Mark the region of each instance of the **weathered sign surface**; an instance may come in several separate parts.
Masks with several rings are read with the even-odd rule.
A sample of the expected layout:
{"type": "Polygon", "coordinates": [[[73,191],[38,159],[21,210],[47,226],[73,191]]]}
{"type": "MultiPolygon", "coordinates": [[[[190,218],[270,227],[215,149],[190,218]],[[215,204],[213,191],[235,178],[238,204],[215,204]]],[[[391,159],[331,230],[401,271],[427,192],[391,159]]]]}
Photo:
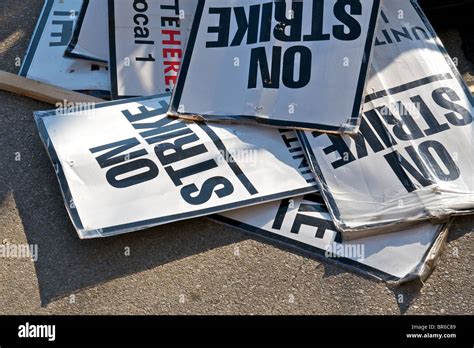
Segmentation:
{"type": "Polygon", "coordinates": [[[320,185],[321,190],[338,229],[342,230],[344,238],[363,234],[389,231],[394,225],[409,224],[426,219],[441,220],[455,214],[473,213],[474,205],[474,160],[471,149],[474,141],[474,100],[467,87],[430,25],[416,3],[399,0],[391,0],[384,3],[377,33],[372,68],[368,83],[362,121],[359,133],[352,136],[326,135],[314,132],[301,132],[300,136],[320,185]]]}

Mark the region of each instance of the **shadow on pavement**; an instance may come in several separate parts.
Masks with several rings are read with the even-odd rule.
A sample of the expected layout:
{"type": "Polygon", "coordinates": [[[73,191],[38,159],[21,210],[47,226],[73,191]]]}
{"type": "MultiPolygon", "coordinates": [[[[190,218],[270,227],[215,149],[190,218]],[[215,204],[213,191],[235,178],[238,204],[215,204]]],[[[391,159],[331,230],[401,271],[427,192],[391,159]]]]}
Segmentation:
{"type": "MultiPolygon", "coordinates": [[[[229,232],[212,223],[203,219],[195,219],[192,224],[188,222],[181,222],[121,236],[95,240],[79,240],[70,222],[51,173],[39,172],[37,178],[28,183],[19,181],[20,188],[14,184],[13,191],[16,204],[21,218],[28,243],[38,245],[39,258],[35,265],[42,307],[48,305],[51,301],[106,282],[150,269],[222,246],[238,242],[246,238],[243,234],[229,232]],[[38,191],[38,187],[44,187],[38,191]]],[[[39,156],[39,160],[48,160],[39,156]]]]}

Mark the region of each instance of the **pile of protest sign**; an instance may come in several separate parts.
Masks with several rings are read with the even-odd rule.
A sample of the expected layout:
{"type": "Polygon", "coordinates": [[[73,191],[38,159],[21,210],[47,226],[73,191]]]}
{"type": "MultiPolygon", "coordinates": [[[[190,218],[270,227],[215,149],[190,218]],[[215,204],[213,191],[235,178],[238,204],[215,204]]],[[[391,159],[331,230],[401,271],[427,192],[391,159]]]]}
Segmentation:
{"type": "Polygon", "coordinates": [[[474,213],[474,163],[469,150],[473,140],[474,99],[416,0],[313,0],[309,1],[231,0],[46,0],[19,75],[108,100],[101,104],[89,103],[34,113],[39,134],[53,164],[70,218],[81,239],[105,237],[204,216],[314,257],[338,263],[381,280],[400,283],[428,277],[443,247],[453,216],[474,213]]]}

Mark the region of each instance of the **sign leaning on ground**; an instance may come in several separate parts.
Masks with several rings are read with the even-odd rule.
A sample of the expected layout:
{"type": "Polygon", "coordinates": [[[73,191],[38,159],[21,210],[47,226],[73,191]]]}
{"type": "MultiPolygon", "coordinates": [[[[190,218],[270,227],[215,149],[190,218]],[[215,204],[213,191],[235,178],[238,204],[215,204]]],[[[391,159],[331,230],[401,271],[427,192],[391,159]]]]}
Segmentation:
{"type": "Polygon", "coordinates": [[[108,31],[108,17],[107,0],[83,0],[83,4],[70,42],[64,54],[67,58],[86,60],[101,65],[107,65],[109,58],[108,31]]]}
{"type": "Polygon", "coordinates": [[[36,112],[35,117],[40,135],[54,165],[66,203],[66,207],[81,238],[103,237],[133,231],[171,222],[202,216],[297,195],[315,192],[315,181],[294,132],[272,129],[257,129],[247,126],[231,127],[224,125],[210,125],[168,118],[169,95],[100,104],[92,109],[65,111],[36,112]]]}
{"type": "Polygon", "coordinates": [[[109,0],[109,35],[112,94],[114,99],[136,96],[148,96],[172,91],[175,86],[192,20],[196,8],[197,0],[123,0],[119,1],[109,0]]]}
{"type": "Polygon", "coordinates": [[[237,227],[265,239],[303,252],[319,258],[330,259],[340,264],[381,280],[402,283],[417,278],[425,279],[433,269],[433,263],[441,251],[447,230],[443,225],[419,224],[415,227],[380,236],[369,237],[356,240],[343,242],[340,233],[336,229],[328,213],[322,197],[318,194],[308,194],[308,195],[285,199],[281,201],[268,203],[248,208],[244,208],[211,216],[214,220],[237,227]]]}
{"type": "Polygon", "coordinates": [[[106,68],[83,61],[78,61],[65,58],[64,53],[71,39],[82,4],[82,0],[46,0],[27,52],[23,60],[19,75],[24,77],[55,85],[66,89],[78,91],[92,91],[100,95],[109,95],[110,87],[109,74],[106,68]]]}
{"type": "Polygon", "coordinates": [[[246,123],[254,122],[281,127],[353,132],[357,129],[376,22],[379,11],[379,0],[361,1],[357,0],[341,1],[332,0],[286,1],[242,0],[236,1],[200,0],[194,21],[182,68],[169,115],[185,118],[246,123]]]}
{"type": "Polygon", "coordinates": [[[444,219],[451,215],[472,212],[474,208],[474,161],[469,150],[474,146],[474,128],[473,124],[474,100],[468,89],[427,20],[416,3],[398,0],[384,2],[378,29],[373,65],[368,83],[362,122],[358,134],[351,137],[308,132],[299,134],[321,186],[321,190],[338,229],[342,230],[344,238],[364,234],[388,231],[390,226],[411,223],[426,219],[444,219]]]}

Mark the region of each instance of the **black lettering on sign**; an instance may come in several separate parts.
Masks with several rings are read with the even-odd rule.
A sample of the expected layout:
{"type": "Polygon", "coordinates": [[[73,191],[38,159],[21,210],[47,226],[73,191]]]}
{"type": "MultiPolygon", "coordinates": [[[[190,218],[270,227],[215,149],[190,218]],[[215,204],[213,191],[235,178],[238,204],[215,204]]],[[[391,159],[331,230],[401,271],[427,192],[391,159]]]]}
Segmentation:
{"type": "Polygon", "coordinates": [[[367,143],[371,148],[374,153],[380,152],[385,149],[380,141],[370,127],[365,119],[362,120],[360,127],[360,131],[353,137],[356,145],[357,156],[359,160],[360,159],[368,156],[367,143]]]}
{"type": "Polygon", "coordinates": [[[330,33],[323,33],[323,22],[324,4],[324,0],[316,0],[313,2],[312,13],[312,20],[311,33],[303,37],[303,41],[323,41],[330,40],[330,33]]]}
{"type": "Polygon", "coordinates": [[[306,87],[311,80],[312,62],[312,54],[310,49],[304,46],[295,46],[288,48],[282,56],[282,47],[274,46],[272,50],[271,65],[271,70],[270,72],[266,51],[264,47],[256,48],[251,50],[250,65],[248,85],[249,89],[257,88],[257,81],[260,69],[260,73],[263,88],[271,88],[276,89],[280,88],[280,77],[285,87],[292,89],[296,89],[306,87]],[[295,79],[295,68],[297,60],[299,63],[298,72],[298,77],[295,79]],[[281,63],[283,58],[283,69],[281,63]]]}
{"type": "Polygon", "coordinates": [[[219,25],[216,27],[208,27],[207,31],[209,34],[213,33],[217,34],[217,41],[210,41],[206,42],[206,48],[212,48],[227,47],[229,44],[229,39],[230,25],[232,10],[231,8],[209,8],[209,14],[219,15],[219,25]]]}
{"type": "MultiPolygon", "coordinates": [[[[356,151],[351,151],[349,136],[344,136],[325,134],[331,144],[321,150],[327,155],[337,153],[340,158],[330,164],[337,169],[357,160],[370,157],[367,144],[375,154],[382,153],[389,166],[408,192],[414,192],[419,186],[426,187],[434,184],[437,180],[444,181],[453,181],[458,179],[461,173],[451,154],[444,144],[434,140],[422,139],[426,137],[448,131],[453,127],[458,127],[471,125],[473,121],[472,109],[466,97],[464,101],[454,89],[446,86],[435,88],[430,94],[423,90],[423,95],[411,93],[405,100],[399,100],[389,105],[382,105],[364,111],[359,132],[351,137],[354,143],[356,151]],[[412,142],[420,139],[419,145],[411,145],[399,150],[392,149],[404,141],[412,142]],[[439,117],[443,116],[447,122],[440,121],[435,115],[439,117]]],[[[437,81],[452,80],[450,73],[431,76],[372,94],[365,99],[367,104],[375,100],[402,93],[422,87],[426,90],[428,85],[437,81]]],[[[313,138],[323,135],[314,131],[313,138]]]]}
{"type": "Polygon", "coordinates": [[[334,12],[335,16],[343,25],[335,25],[333,28],[333,33],[334,37],[340,40],[350,41],[355,40],[360,37],[362,30],[360,24],[354,16],[357,15],[362,15],[362,5],[360,1],[346,0],[338,0],[334,7],[334,12]],[[346,11],[349,6],[349,12],[346,11]]]}
{"type": "MultiPolygon", "coordinates": [[[[140,137],[150,145],[154,146],[153,151],[176,188],[180,188],[180,194],[187,203],[194,205],[201,205],[207,203],[214,194],[219,198],[227,197],[235,191],[234,186],[230,180],[221,176],[211,176],[208,172],[220,166],[216,160],[207,158],[199,160],[199,156],[206,154],[210,151],[203,142],[187,123],[166,116],[168,103],[160,100],[160,106],[156,109],[150,109],[144,105],[138,106],[138,112],[134,114],[129,110],[121,110],[122,114],[139,133],[140,137]],[[209,176],[200,180],[201,185],[193,183],[186,186],[182,179],[205,173],[209,176]],[[182,161],[193,159],[192,164],[182,165],[182,161]]],[[[136,138],[132,138],[91,149],[92,153],[106,152],[99,155],[96,159],[102,169],[112,167],[105,176],[110,185],[117,188],[123,188],[133,186],[150,180],[157,176],[159,172],[156,164],[150,160],[141,158],[149,153],[144,149],[134,149],[141,143],[136,138]]],[[[205,124],[198,124],[210,139],[220,154],[226,154],[226,163],[248,193],[253,196],[259,193],[248,178],[214,130],[205,124]]]]}
{"type": "Polygon", "coordinates": [[[279,230],[281,229],[290,204],[290,200],[289,198],[287,199],[283,199],[281,202],[272,226],[273,229],[279,230]]]}
{"type": "MultiPolygon", "coordinates": [[[[328,212],[323,199],[319,194],[312,194],[304,196],[304,201],[307,201],[311,203],[301,203],[292,225],[290,232],[294,234],[299,234],[302,226],[306,225],[317,229],[315,237],[323,240],[326,230],[337,231],[332,221],[305,214],[310,213],[314,213],[327,214],[328,212]]],[[[282,200],[273,223],[272,228],[276,230],[281,230],[285,218],[288,212],[289,207],[292,200],[289,199],[282,200]]],[[[336,242],[341,240],[340,236],[336,235],[336,242]]]]}
{"type": "MultiPolygon", "coordinates": [[[[340,159],[336,161],[331,163],[334,169],[336,169],[356,160],[355,156],[351,151],[349,147],[341,136],[329,134],[326,135],[332,144],[323,149],[323,152],[327,155],[331,153],[337,152],[340,157],[340,159]]],[[[321,133],[313,132],[313,136],[316,137],[322,135],[321,133]]]]}
{"type": "Polygon", "coordinates": [[[421,156],[427,164],[431,170],[439,180],[446,181],[452,181],[458,179],[460,176],[460,171],[454,160],[442,143],[433,140],[429,140],[424,142],[419,145],[419,149],[421,156]],[[435,153],[441,162],[441,164],[434,158],[435,153]],[[447,169],[447,173],[443,168],[443,165],[447,169]]]}
{"type": "MultiPolygon", "coordinates": [[[[430,35],[425,28],[415,26],[402,26],[397,28],[391,27],[384,29],[380,29],[381,35],[376,36],[375,41],[375,46],[378,46],[409,41],[430,40],[430,35]]],[[[387,17],[382,10],[381,15],[384,20],[386,24],[391,24],[387,17]]],[[[399,24],[398,19],[395,23],[399,24]]]]}
{"type": "Polygon", "coordinates": [[[147,142],[147,143],[151,145],[167,141],[174,138],[189,134],[192,134],[192,130],[187,127],[185,123],[181,122],[165,117],[159,119],[152,123],[133,123],[134,128],[138,130],[145,130],[139,133],[147,142]]]}
{"type": "Polygon", "coordinates": [[[192,146],[187,146],[200,140],[198,136],[194,133],[187,136],[176,139],[174,142],[158,144],[155,148],[155,153],[162,164],[165,166],[169,164],[184,160],[208,152],[208,151],[204,144],[200,144],[192,146]]]}
{"type": "Polygon", "coordinates": [[[462,100],[453,89],[446,87],[444,88],[439,88],[433,91],[432,95],[435,102],[440,106],[453,112],[451,112],[444,115],[450,124],[457,126],[462,126],[467,125],[472,123],[473,117],[471,113],[464,107],[454,102],[462,100]]]}
{"type": "Polygon", "coordinates": [[[63,17],[70,18],[67,20],[58,20],[56,19],[52,21],[52,24],[56,26],[60,26],[61,28],[59,32],[51,32],[51,38],[59,38],[59,41],[53,41],[49,42],[49,47],[67,46],[72,36],[74,24],[74,19],[70,19],[76,17],[78,13],[75,11],[54,11],[52,16],[59,17],[63,17]]]}
{"type": "Polygon", "coordinates": [[[264,47],[251,49],[250,66],[248,85],[248,89],[252,89],[257,88],[258,71],[260,67],[260,69],[263,88],[278,89],[280,85],[281,53],[281,47],[273,47],[272,62],[271,66],[272,68],[270,73],[267,57],[266,51],[264,47]]]}
{"type": "Polygon", "coordinates": [[[223,177],[218,176],[206,180],[202,186],[201,190],[194,184],[189,185],[185,186],[181,189],[181,194],[184,200],[190,204],[195,205],[199,205],[205,203],[209,200],[214,192],[219,198],[222,198],[230,195],[234,192],[234,188],[231,182],[227,179],[223,177]]]}
{"type": "Polygon", "coordinates": [[[302,30],[303,6],[303,2],[292,2],[292,12],[293,18],[287,18],[286,3],[281,1],[274,4],[275,8],[275,19],[277,23],[274,29],[274,37],[278,40],[284,42],[295,42],[301,40],[302,30]]]}
{"type": "Polygon", "coordinates": [[[385,156],[385,158],[394,172],[405,187],[408,192],[412,192],[416,190],[416,186],[410,178],[408,174],[424,187],[432,185],[435,179],[443,181],[452,181],[460,178],[460,170],[452,157],[443,144],[439,142],[431,140],[427,140],[418,146],[418,151],[412,146],[405,147],[405,150],[415,164],[416,168],[405,158],[397,151],[395,151],[385,156]]]}
{"type": "Polygon", "coordinates": [[[417,188],[408,175],[409,174],[424,187],[430,186],[434,183],[433,179],[418,154],[412,146],[404,148],[411,158],[415,163],[418,169],[417,169],[405,158],[396,150],[384,156],[393,171],[408,192],[414,192],[417,188]]]}
{"type": "Polygon", "coordinates": [[[116,188],[126,188],[149,181],[157,177],[159,173],[158,168],[154,162],[148,159],[138,159],[138,160],[127,162],[111,169],[106,173],[106,178],[110,185],[116,188]],[[134,174],[133,173],[140,170],[142,170],[142,172],[134,174]],[[123,178],[119,179],[118,176],[123,176],[123,178]],[[147,169],[144,173],[143,169],[147,169]]]}
{"type": "Polygon", "coordinates": [[[331,34],[335,40],[350,41],[358,39],[361,35],[362,29],[357,17],[362,15],[362,3],[358,0],[338,0],[333,7],[333,21],[338,23],[333,25],[332,32],[324,34],[325,20],[324,0],[313,0],[311,5],[307,7],[310,11],[311,23],[308,27],[310,32],[304,33],[303,19],[305,12],[304,2],[295,0],[291,4],[291,12],[287,12],[287,5],[285,1],[276,1],[257,5],[229,7],[209,7],[209,16],[215,21],[217,15],[219,24],[207,27],[207,33],[209,37],[205,44],[206,48],[220,48],[241,46],[243,44],[251,45],[271,41],[271,35],[278,42],[292,42],[301,44],[288,47],[284,52],[281,45],[275,45],[267,51],[266,47],[256,47],[251,49],[248,85],[249,89],[257,88],[258,75],[262,76],[262,88],[279,89],[281,81],[286,88],[297,89],[307,86],[311,80],[312,64],[312,52],[308,47],[303,45],[303,42],[331,40],[331,34]],[[234,20],[237,28],[230,27],[234,20]]]}
{"type": "Polygon", "coordinates": [[[199,163],[183,168],[179,169],[175,169],[171,166],[165,167],[165,169],[173,182],[175,186],[179,187],[179,186],[183,185],[182,179],[188,177],[201,173],[205,172],[218,167],[218,164],[213,160],[206,160],[206,161],[199,163]]]}
{"type": "MultiPolygon", "coordinates": [[[[168,103],[160,101],[161,108],[149,110],[146,106],[138,107],[139,112],[133,115],[128,109],[121,112],[149,145],[155,145],[154,150],[155,154],[173,183],[177,187],[183,186],[180,191],[181,195],[186,202],[193,205],[200,205],[208,202],[214,192],[220,199],[234,193],[234,188],[229,180],[221,177],[213,177],[206,179],[200,189],[194,184],[184,186],[183,179],[206,172],[218,167],[218,163],[213,159],[201,161],[197,160],[191,165],[177,169],[174,165],[184,160],[197,157],[209,151],[199,138],[185,122],[169,118],[164,115],[168,108],[168,103]]],[[[110,173],[111,182],[117,183],[112,179],[121,174],[118,170],[110,173]]],[[[155,173],[151,169],[146,173],[141,173],[150,176],[155,173]]],[[[141,165],[146,166],[143,161],[141,165]]]]}
{"type": "Polygon", "coordinates": [[[385,121],[389,125],[393,125],[392,132],[399,140],[406,141],[419,139],[424,137],[424,135],[411,114],[409,113],[407,109],[403,103],[399,101],[400,102],[395,103],[399,112],[400,118],[395,117],[389,107],[382,107],[381,112],[385,121]]]}
{"type": "MultiPolygon", "coordinates": [[[[169,5],[162,5],[161,4],[160,9],[165,10],[173,11],[176,16],[180,15],[179,14],[179,1],[181,0],[172,0],[173,4],[169,5]]],[[[183,0],[185,1],[187,0],[183,0]]]]}
{"type": "MultiPolygon", "coordinates": [[[[150,31],[147,26],[149,23],[149,18],[147,14],[149,7],[147,0],[134,0],[132,6],[134,14],[133,19],[135,26],[133,29],[135,41],[135,44],[146,45],[153,45],[156,43],[148,38],[150,38],[150,31]]],[[[151,54],[146,57],[139,57],[135,59],[138,61],[155,61],[151,54]]]]}
{"type": "Polygon", "coordinates": [[[310,49],[304,46],[293,46],[286,51],[284,55],[283,62],[283,74],[282,79],[285,86],[292,89],[296,89],[305,87],[310,82],[311,78],[311,70],[312,54],[310,49]],[[297,60],[298,56],[300,64],[298,77],[295,80],[295,68],[297,60]]]}
{"type": "Polygon", "coordinates": [[[427,136],[439,133],[451,129],[447,123],[440,124],[421,96],[417,95],[418,96],[411,97],[410,99],[415,106],[429,128],[424,130],[424,132],[427,136]]]}
{"type": "Polygon", "coordinates": [[[127,151],[140,145],[140,142],[134,138],[124,140],[90,149],[92,154],[108,151],[97,157],[96,160],[101,168],[105,168],[114,167],[107,171],[106,178],[109,184],[116,188],[126,188],[155,179],[159,175],[159,170],[155,163],[148,159],[136,159],[147,155],[149,153],[144,149],[126,153],[127,151]],[[147,168],[146,172],[142,171],[147,168]],[[141,172],[133,174],[137,171],[141,172]]]}
{"type": "Polygon", "coordinates": [[[315,183],[316,179],[313,174],[310,167],[305,155],[303,149],[300,144],[295,132],[291,130],[285,129],[279,129],[279,132],[284,143],[286,147],[294,160],[299,160],[300,163],[297,168],[301,174],[305,179],[307,183],[315,183]]]}
{"type": "Polygon", "coordinates": [[[207,31],[209,38],[206,42],[206,48],[220,48],[242,45],[244,36],[247,35],[246,44],[253,44],[271,41],[272,33],[274,39],[281,42],[295,42],[326,41],[331,40],[331,34],[337,40],[350,41],[358,39],[361,35],[362,29],[357,17],[362,16],[362,2],[358,0],[339,0],[335,2],[332,13],[333,19],[325,19],[325,0],[291,0],[291,12],[287,11],[286,2],[280,0],[258,5],[227,7],[209,7],[209,16],[215,23],[217,15],[218,26],[208,26],[207,31]],[[325,20],[335,22],[330,33],[324,33],[325,20]],[[303,25],[303,20],[306,8],[309,13],[311,25],[303,25]],[[231,24],[234,20],[238,26],[231,31],[231,24]],[[303,4],[312,2],[310,7],[303,4]],[[258,36],[258,28],[260,28],[258,36]]]}
{"type": "Polygon", "coordinates": [[[247,36],[246,44],[255,44],[258,40],[258,30],[260,10],[260,5],[251,5],[250,8],[248,21],[247,19],[244,7],[234,7],[234,11],[237,21],[238,29],[232,41],[230,46],[240,46],[246,34],[247,36]]]}
{"type": "Polygon", "coordinates": [[[97,157],[96,159],[99,164],[101,168],[106,168],[123,162],[127,160],[134,159],[146,155],[147,153],[146,149],[141,149],[130,153],[124,154],[123,153],[128,150],[137,146],[141,144],[136,138],[131,138],[125,140],[90,149],[91,153],[95,153],[102,152],[106,150],[110,150],[109,151],[97,157]],[[121,157],[117,155],[122,154],[121,157]]]}
{"type": "Polygon", "coordinates": [[[140,112],[139,113],[134,115],[128,110],[123,110],[122,113],[127,119],[129,122],[133,124],[135,122],[141,121],[149,118],[161,115],[167,111],[168,104],[164,101],[160,101],[160,104],[161,108],[154,109],[150,110],[145,106],[141,106],[138,108],[140,112]]]}

